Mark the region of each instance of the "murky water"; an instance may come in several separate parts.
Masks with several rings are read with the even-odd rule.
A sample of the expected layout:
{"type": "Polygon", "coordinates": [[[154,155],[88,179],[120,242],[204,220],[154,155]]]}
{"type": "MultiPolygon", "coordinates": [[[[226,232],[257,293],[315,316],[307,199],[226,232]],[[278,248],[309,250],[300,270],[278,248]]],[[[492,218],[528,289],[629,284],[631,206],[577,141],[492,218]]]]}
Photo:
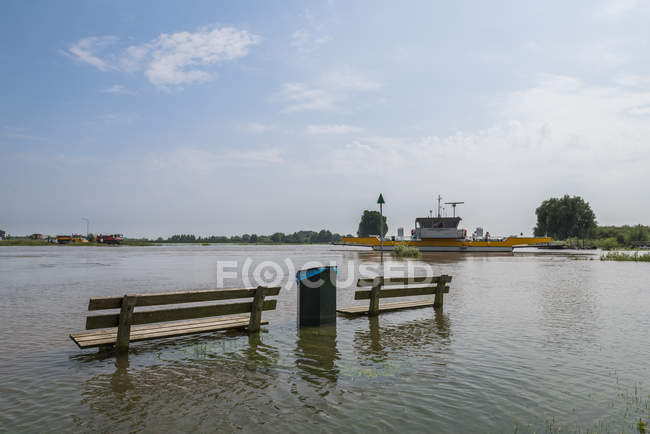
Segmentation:
{"type": "Polygon", "coordinates": [[[67,334],[83,330],[89,297],[165,291],[214,288],[219,280],[218,261],[237,261],[239,269],[248,262],[248,274],[225,281],[227,287],[241,286],[261,262],[290,260],[298,268],[311,261],[339,263],[338,305],[354,304],[352,281],[361,262],[377,263],[377,254],[332,246],[283,246],[255,247],[214,245],[208,246],[108,247],[0,247],[0,430],[11,432],[74,431],[209,431],[264,430],[281,432],[348,431],[522,432],[556,430],[636,431],[639,418],[648,423],[650,380],[650,263],[600,262],[596,255],[524,251],[513,254],[427,254],[421,259],[437,272],[454,276],[443,314],[424,309],[387,313],[373,319],[339,317],[335,327],[296,329],[296,290],[291,278],[281,292],[277,311],[263,313],[270,323],[257,338],[231,331],[133,344],[129,357],[117,359],[93,350],[79,351],[67,334]]]}

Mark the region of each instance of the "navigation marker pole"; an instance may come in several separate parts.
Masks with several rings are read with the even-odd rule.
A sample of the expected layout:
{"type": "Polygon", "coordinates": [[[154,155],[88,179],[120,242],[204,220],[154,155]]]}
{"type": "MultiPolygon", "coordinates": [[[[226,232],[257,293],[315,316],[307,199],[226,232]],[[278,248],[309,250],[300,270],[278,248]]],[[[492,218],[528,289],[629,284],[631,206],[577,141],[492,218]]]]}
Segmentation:
{"type": "Polygon", "coordinates": [[[383,261],[383,236],[384,238],[383,229],[383,205],[385,202],[382,194],[380,192],[377,202],[380,206],[380,245],[381,257],[383,261]]]}

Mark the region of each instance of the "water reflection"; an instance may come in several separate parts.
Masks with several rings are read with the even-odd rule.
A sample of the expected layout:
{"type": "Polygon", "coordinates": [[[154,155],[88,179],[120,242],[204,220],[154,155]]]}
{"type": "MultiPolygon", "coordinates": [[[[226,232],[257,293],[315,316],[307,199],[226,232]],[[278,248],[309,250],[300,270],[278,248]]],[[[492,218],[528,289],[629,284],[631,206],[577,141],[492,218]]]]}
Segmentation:
{"type": "Polygon", "coordinates": [[[396,323],[380,326],[380,316],[368,317],[368,330],[356,330],[354,336],[354,345],[357,356],[361,364],[376,363],[383,363],[398,354],[407,354],[411,352],[421,352],[425,349],[429,352],[432,346],[435,353],[447,350],[451,343],[451,323],[448,315],[440,311],[434,311],[434,318],[423,318],[395,324],[396,323]]]}
{"type": "Polygon", "coordinates": [[[111,391],[114,393],[123,393],[126,391],[133,389],[133,384],[131,380],[128,372],[129,366],[129,361],[128,354],[125,354],[116,356],[115,365],[116,369],[112,376],[110,381],[111,391]]]}
{"type": "Polygon", "coordinates": [[[340,357],[337,347],[337,333],[336,324],[331,325],[316,327],[305,327],[298,329],[298,335],[295,353],[296,358],[295,363],[299,373],[304,380],[313,384],[322,385],[328,382],[337,382],[339,371],[336,364],[340,357]]]}

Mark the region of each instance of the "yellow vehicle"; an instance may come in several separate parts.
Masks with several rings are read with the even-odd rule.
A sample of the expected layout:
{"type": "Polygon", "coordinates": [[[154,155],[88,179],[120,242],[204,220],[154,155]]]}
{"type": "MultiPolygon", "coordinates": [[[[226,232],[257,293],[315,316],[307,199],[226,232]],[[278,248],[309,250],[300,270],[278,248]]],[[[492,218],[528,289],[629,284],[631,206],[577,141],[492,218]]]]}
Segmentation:
{"type": "Polygon", "coordinates": [[[78,243],[88,243],[87,239],[81,235],[77,234],[72,234],[74,235],[57,235],[56,238],[57,243],[61,244],[78,243]]]}
{"type": "Polygon", "coordinates": [[[72,236],[68,235],[57,235],[56,238],[57,243],[60,244],[67,244],[72,242],[72,236]]]}

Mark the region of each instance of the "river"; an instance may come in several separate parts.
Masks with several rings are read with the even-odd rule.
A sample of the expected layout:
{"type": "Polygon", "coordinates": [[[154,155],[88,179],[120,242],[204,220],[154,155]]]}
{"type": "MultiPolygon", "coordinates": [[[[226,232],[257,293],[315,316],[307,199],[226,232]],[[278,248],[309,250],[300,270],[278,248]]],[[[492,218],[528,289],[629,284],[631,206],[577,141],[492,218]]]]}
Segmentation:
{"type": "MultiPolygon", "coordinates": [[[[423,309],[387,313],[373,319],[339,317],[335,326],[301,329],[296,327],[296,286],[292,272],[313,263],[338,264],[338,305],[354,304],[354,281],[366,268],[381,263],[376,252],[338,246],[165,245],[152,247],[78,247],[74,246],[0,247],[0,432],[77,431],[270,431],[275,432],[336,431],[524,432],[589,430],[635,432],[639,419],[649,422],[650,378],[650,263],[599,262],[598,253],[522,250],[512,254],[429,253],[411,264],[454,276],[443,312],[423,309]],[[277,310],[263,313],[270,322],[257,337],[233,330],[132,344],[130,355],[118,358],[93,350],[79,350],[67,335],[83,330],[89,297],[154,292],[244,286],[257,278],[275,279],[273,262],[285,272],[277,310]]],[[[385,257],[384,264],[392,274],[408,263],[385,257]]]]}

